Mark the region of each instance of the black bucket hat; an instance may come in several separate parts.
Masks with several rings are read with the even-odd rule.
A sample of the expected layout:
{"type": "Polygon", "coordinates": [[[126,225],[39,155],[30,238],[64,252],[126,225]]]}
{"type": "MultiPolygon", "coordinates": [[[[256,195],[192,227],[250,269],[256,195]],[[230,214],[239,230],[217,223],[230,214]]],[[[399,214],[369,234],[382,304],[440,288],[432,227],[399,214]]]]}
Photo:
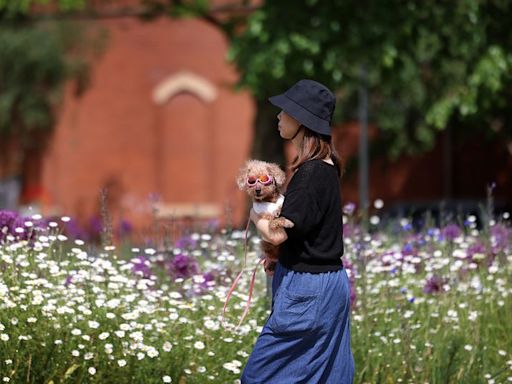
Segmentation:
{"type": "Polygon", "coordinates": [[[309,129],[319,134],[331,136],[331,123],[336,101],[334,94],[324,85],[316,81],[307,79],[302,79],[282,94],[270,97],[269,100],[272,104],[280,108],[309,129]]]}

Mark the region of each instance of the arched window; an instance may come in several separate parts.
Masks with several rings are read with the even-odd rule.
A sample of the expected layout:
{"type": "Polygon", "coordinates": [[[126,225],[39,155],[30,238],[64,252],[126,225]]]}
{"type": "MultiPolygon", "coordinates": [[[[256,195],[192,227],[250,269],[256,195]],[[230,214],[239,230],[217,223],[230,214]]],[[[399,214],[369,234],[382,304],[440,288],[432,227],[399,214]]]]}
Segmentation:
{"type": "Polygon", "coordinates": [[[217,92],[215,86],[210,82],[202,77],[186,71],[183,71],[168,77],[156,86],[153,92],[153,99],[156,104],[163,105],[174,96],[182,92],[188,92],[196,96],[207,103],[213,102],[217,97],[217,92]]]}

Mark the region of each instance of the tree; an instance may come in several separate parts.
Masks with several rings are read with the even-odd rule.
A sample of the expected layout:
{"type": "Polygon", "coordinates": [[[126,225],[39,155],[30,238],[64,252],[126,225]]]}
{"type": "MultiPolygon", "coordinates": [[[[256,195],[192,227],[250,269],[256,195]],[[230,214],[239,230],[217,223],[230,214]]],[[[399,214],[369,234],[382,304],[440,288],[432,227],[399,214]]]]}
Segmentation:
{"type": "Polygon", "coordinates": [[[79,95],[87,87],[89,62],[100,46],[101,37],[98,33],[92,34],[83,27],[75,23],[63,22],[34,22],[31,18],[11,6],[24,2],[7,2],[8,8],[0,8],[0,178],[21,177],[29,167],[27,161],[33,156],[39,157],[45,149],[54,126],[63,84],[70,78],[74,80],[76,94],[79,95]]]}
{"type": "MultiPolygon", "coordinates": [[[[32,5],[46,5],[51,2],[48,0],[0,0],[0,12],[2,12],[4,18],[13,16],[17,17],[22,14],[27,14],[30,12],[32,5]]],[[[57,0],[52,2],[55,4],[59,10],[64,11],[69,11],[80,10],[85,7],[85,0],[57,0]]]]}
{"type": "Polygon", "coordinates": [[[339,101],[337,119],[346,120],[353,118],[362,64],[367,69],[370,95],[370,109],[373,119],[383,133],[381,143],[391,157],[397,157],[402,153],[412,153],[431,148],[437,133],[449,126],[467,132],[482,131],[489,135],[501,135],[509,144],[512,139],[512,115],[507,103],[512,93],[512,34],[508,26],[512,13],[512,4],[506,1],[492,0],[485,1],[467,0],[458,2],[376,1],[360,2],[356,5],[350,2],[305,0],[301,1],[267,1],[249,17],[247,28],[233,39],[230,56],[242,74],[241,85],[249,87],[259,100],[284,89],[297,79],[304,77],[316,78],[337,90],[339,101]]]}

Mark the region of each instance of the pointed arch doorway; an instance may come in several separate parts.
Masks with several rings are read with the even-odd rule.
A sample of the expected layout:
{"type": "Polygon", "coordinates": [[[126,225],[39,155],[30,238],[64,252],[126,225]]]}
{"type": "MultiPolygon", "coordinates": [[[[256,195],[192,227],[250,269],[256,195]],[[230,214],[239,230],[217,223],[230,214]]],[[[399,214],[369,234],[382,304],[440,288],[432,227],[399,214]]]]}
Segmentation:
{"type": "Polygon", "coordinates": [[[185,206],[199,205],[215,201],[212,188],[215,178],[214,134],[212,121],[214,112],[212,104],[218,95],[215,86],[205,79],[190,72],[180,72],[165,79],[155,87],[153,94],[153,101],[160,105],[159,120],[156,137],[155,161],[157,169],[157,178],[156,182],[163,204],[174,208],[175,213],[185,206]]]}

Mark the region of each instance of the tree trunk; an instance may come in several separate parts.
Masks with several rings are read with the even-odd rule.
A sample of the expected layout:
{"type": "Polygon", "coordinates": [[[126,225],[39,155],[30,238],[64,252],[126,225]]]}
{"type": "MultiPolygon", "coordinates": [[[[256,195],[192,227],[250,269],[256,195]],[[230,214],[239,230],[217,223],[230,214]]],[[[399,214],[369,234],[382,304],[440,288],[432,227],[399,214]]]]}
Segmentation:
{"type": "Polygon", "coordinates": [[[265,161],[276,163],[282,166],[285,166],[284,143],[278,132],[277,125],[277,119],[276,117],[279,111],[267,100],[256,100],[256,105],[257,107],[254,125],[255,132],[254,136],[252,152],[252,158],[265,161]]]}
{"type": "Polygon", "coordinates": [[[453,199],[453,134],[452,129],[449,124],[445,129],[443,139],[443,194],[444,199],[453,199]]]}
{"type": "Polygon", "coordinates": [[[21,143],[19,139],[13,135],[2,135],[0,138],[0,209],[15,210],[18,206],[22,185],[21,175],[22,177],[22,166],[24,159],[24,152],[21,148],[21,143]]]}

